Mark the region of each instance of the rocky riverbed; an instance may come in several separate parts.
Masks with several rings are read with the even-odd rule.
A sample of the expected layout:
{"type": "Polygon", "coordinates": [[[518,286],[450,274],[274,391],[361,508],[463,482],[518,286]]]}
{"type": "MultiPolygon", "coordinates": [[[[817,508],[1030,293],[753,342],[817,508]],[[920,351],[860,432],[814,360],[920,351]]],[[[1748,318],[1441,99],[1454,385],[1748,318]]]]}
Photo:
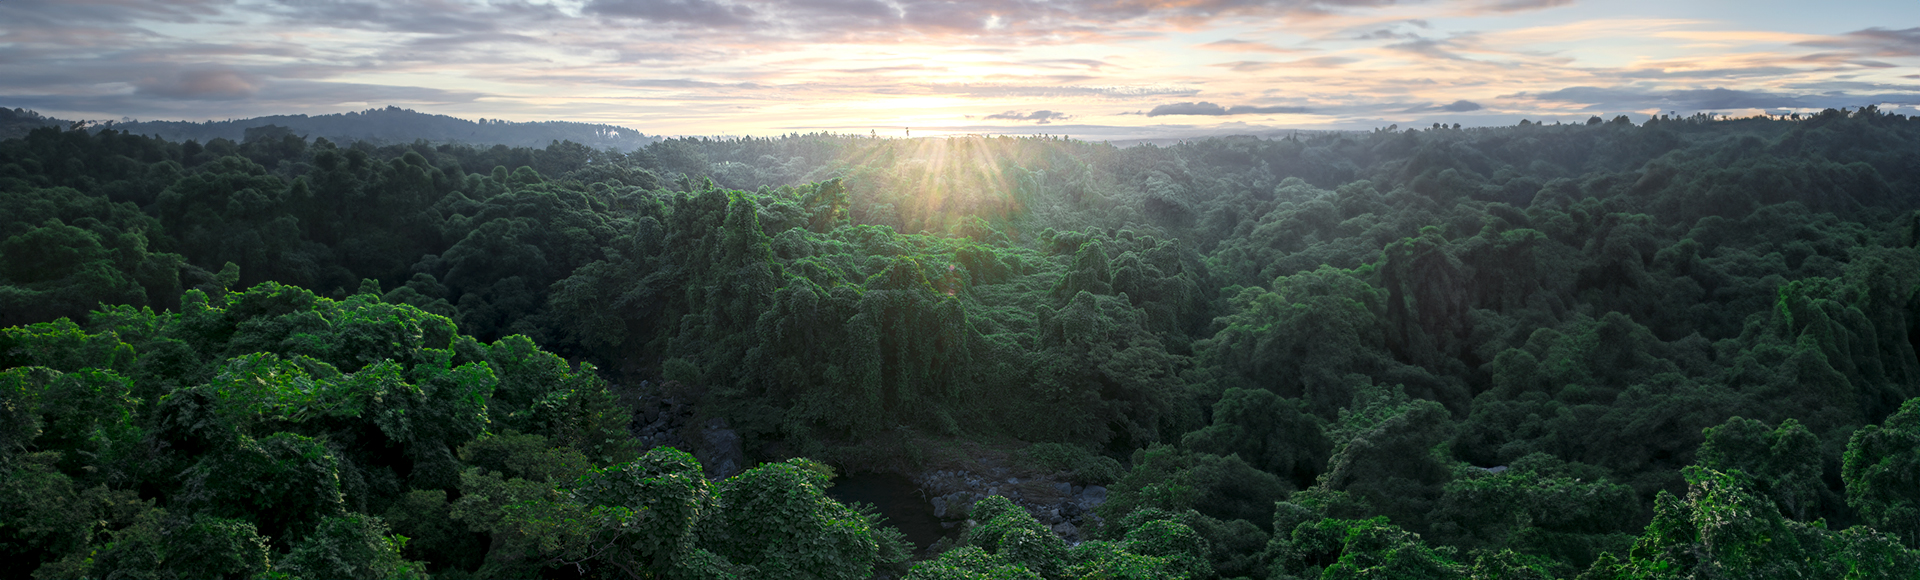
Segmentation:
{"type": "Polygon", "coordinates": [[[1082,530],[1099,524],[1099,518],[1091,512],[1093,508],[1105,502],[1107,489],[1099,485],[1081,486],[1044,476],[1023,478],[1004,467],[985,472],[944,470],[925,473],[913,479],[933,505],[935,515],[942,520],[942,526],[951,530],[968,525],[971,508],[977,500],[999,494],[1032,513],[1037,520],[1070,543],[1079,543],[1083,538],[1082,530]]]}
{"type": "MultiPolygon", "coordinates": [[[[947,536],[954,537],[968,525],[971,508],[978,499],[1000,494],[1026,510],[1070,544],[1085,540],[1083,531],[1100,523],[1091,510],[1105,502],[1107,489],[1099,485],[1077,486],[1060,474],[1045,474],[1008,467],[1012,462],[1003,453],[988,457],[971,457],[966,469],[950,468],[904,474],[918,492],[910,495],[927,499],[947,536]]],[[[628,429],[644,448],[670,446],[687,450],[700,460],[710,478],[721,479],[738,473],[747,467],[739,435],[720,418],[701,419],[677,384],[652,385],[642,381],[638,389],[622,390],[622,401],[635,413],[628,429]]],[[[894,510],[882,504],[883,513],[894,510]]]]}

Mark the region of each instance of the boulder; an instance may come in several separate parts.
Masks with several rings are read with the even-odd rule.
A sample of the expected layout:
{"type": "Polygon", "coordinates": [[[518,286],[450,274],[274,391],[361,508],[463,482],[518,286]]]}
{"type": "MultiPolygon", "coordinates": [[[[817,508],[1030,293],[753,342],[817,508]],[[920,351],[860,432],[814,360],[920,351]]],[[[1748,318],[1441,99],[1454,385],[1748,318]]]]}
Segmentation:
{"type": "Polygon", "coordinates": [[[1107,490],[1104,486],[1087,486],[1079,497],[1079,503],[1084,507],[1089,509],[1100,505],[1106,502],[1107,490]]]}
{"type": "Polygon", "coordinates": [[[699,445],[694,454],[704,467],[708,477],[717,478],[726,478],[740,473],[745,460],[740,437],[737,432],[729,428],[723,419],[716,418],[711,420],[701,429],[699,445]]]}

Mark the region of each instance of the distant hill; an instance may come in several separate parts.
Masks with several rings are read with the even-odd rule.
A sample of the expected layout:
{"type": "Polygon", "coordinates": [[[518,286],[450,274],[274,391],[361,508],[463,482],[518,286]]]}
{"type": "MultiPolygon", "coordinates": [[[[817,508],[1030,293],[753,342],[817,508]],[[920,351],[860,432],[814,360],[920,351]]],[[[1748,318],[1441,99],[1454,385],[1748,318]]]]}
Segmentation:
{"type": "Polygon", "coordinates": [[[23,109],[8,109],[0,106],[0,140],[22,137],[32,130],[43,126],[56,125],[65,126],[69,122],[61,120],[45,117],[36,112],[23,109]]]}
{"type": "MultiPolygon", "coordinates": [[[[141,121],[105,123],[91,128],[108,128],[141,135],[152,135],[172,141],[194,140],[204,142],[217,138],[244,141],[249,130],[269,126],[284,127],[308,139],[323,138],[339,143],[366,141],[379,144],[406,143],[421,140],[437,143],[453,142],[484,146],[544,147],[555,141],[570,141],[598,149],[632,150],[661,139],[629,128],[608,125],[560,121],[516,122],[483,119],[475,121],[393,107],[356,112],[312,116],[304,115],[281,115],[235,120],[198,122],[178,121],[141,121]]],[[[67,122],[40,117],[31,111],[12,110],[0,119],[0,139],[22,135],[36,126],[67,122]],[[16,132],[12,130],[16,124],[23,127],[16,132]]]]}

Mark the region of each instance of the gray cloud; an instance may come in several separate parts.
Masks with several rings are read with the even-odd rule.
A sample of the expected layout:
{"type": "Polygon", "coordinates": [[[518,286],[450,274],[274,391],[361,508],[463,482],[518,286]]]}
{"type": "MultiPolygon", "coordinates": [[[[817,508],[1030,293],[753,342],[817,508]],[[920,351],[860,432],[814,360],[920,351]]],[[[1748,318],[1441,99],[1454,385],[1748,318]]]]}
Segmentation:
{"type": "Polygon", "coordinates": [[[361,104],[389,104],[407,107],[442,105],[473,102],[487,95],[476,92],[447,90],[427,87],[299,80],[281,80],[265,84],[258,93],[259,100],[308,108],[349,108],[361,104]]]}
{"type": "Polygon", "coordinates": [[[1314,111],[1304,107],[1290,106],[1250,106],[1243,105],[1227,108],[1227,115],[1254,114],[1309,114],[1314,111]]]}
{"type": "Polygon", "coordinates": [[[1417,35],[1412,33],[1405,33],[1396,31],[1389,29],[1379,29],[1358,34],[1353,37],[1354,40],[1391,40],[1414,39],[1421,38],[1417,35]]]}
{"type": "Polygon", "coordinates": [[[586,12],[607,16],[637,19],[653,22],[666,22],[712,26],[735,26],[747,23],[755,18],[757,12],[744,6],[725,4],[708,0],[593,0],[584,7],[586,12]]]}
{"type": "MultiPolygon", "coordinates": [[[[1483,106],[1475,102],[1464,100],[1458,100],[1447,104],[1420,104],[1405,108],[1403,112],[1414,113],[1444,112],[1451,113],[1462,113],[1482,110],[1483,106]]],[[[1383,104],[1382,107],[1391,108],[1400,104],[1383,104]]]]}
{"type": "Polygon", "coordinates": [[[112,117],[124,116],[154,119],[182,119],[239,118],[290,113],[294,111],[326,111],[355,110],[390,104],[411,108],[441,107],[475,102],[484,94],[421,87],[292,80],[261,82],[249,98],[220,101],[217,109],[208,108],[207,101],[220,97],[156,98],[152,95],[138,93],[100,93],[88,94],[52,93],[7,95],[5,99],[8,107],[22,107],[44,111],[88,111],[111,112],[112,117]]]}
{"type": "Polygon", "coordinates": [[[566,16],[552,5],[531,3],[524,0],[502,0],[480,4],[430,2],[385,2],[369,0],[280,0],[264,6],[266,13],[280,18],[285,24],[306,27],[321,26],[384,31],[454,35],[503,32],[502,24],[510,24],[517,30],[534,23],[562,19],[566,16]]]}
{"type": "Polygon", "coordinates": [[[1856,53],[1841,51],[1837,52],[1821,52],[1780,59],[1777,64],[1731,68],[1670,70],[1652,68],[1617,72],[1617,76],[1624,78],[1653,79],[1714,79],[1778,77],[1788,75],[1813,72],[1837,72],[1854,71],[1864,68],[1892,68],[1892,64],[1860,58],[1856,53]],[[1801,64],[1813,66],[1786,66],[1801,64]]]}
{"type": "Polygon", "coordinates": [[[1346,58],[1346,56],[1315,56],[1315,58],[1302,58],[1302,60],[1272,61],[1244,60],[1218,64],[1237,73],[1256,73],[1273,69],[1333,69],[1347,63],[1356,63],[1357,58],[1346,58]]]}
{"type": "Polygon", "coordinates": [[[458,49],[478,44],[519,44],[532,45],[543,44],[542,40],[528,35],[503,32],[480,32],[476,33],[450,34],[414,39],[407,42],[407,47],[433,50],[442,49],[458,49]]]}
{"type": "Polygon", "coordinates": [[[1499,0],[1487,6],[1490,10],[1498,12],[1513,12],[1542,9],[1572,4],[1575,0],[1499,0]]]}
{"type": "Polygon", "coordinates": [[[993,120],[1032,121],[1038,124],[1049,124],[1054,121],[1071,119],[1072,115],[1046,110],[1040,110],[1029,113],[1023,113],[1016,111],[1009,111],[985,116],[984,119],[993,120]]]}
{"type": "Polygon", "coordinates": [[[1144,114],[1149,117],[1169,115],[1223,116],[1247,114],[1305,114],[1313,112],[1305,107],[1285,106],[1254,106],[1242,105],[1226,107],[1210,102],[1201,101],[1164,104],[1155,107],[1144,114]]]}
{"type": "Polygon", "coordinates": [[[231,0],[182,0],[167,2],[155,2],[135,0],[101,0],[86,2],[76,2],[68,0],[9,0],[0,4],[0,21],[21,25],[69,27],[90,23],[123,23],[143,20],[182,23],[195,22],[220,14],[221,10],[232,4],[231,0]]]}
{"type": "Polygon", "coordinates": [[[1313,67],[1313,69],[1331,69],[1347,63],[1357,63],[1357,58],[1346,58],[1346,56],[1315,56],[1315,58],[1302,58],[1302,60],[1290,61],[1289,65],[1296,65],[1296,67],[1313,67]]]}
{"type": "Polygon", "coordinates": [[[1417,38],[1406,42],[1387,45],[1384,48],[1418,55],[1439,60],[1468,60],[1450,51],[1446,50],[1447,42],[1439,40],[1421,38],[1417,38]]]}
{"type": "Polygon", "coordinates": [[[226,67],[206,67],[172,71],[134,81],[137,95],[177,99],[214,100],[231,100],[252,97],[259,91],[259,81],[251,76],[226,67]]]}
{"type": "MultiPolygon", "coordinates": [[[[1851,81],[1823,81],[1819,82],[1791,83],[1782,86],[1785,88],[1809,90],[1824,92],[1847,91],[1884,91],[1920,93],[1920,85],[1908,84],[1897,84],[1851,81]]],[[[1920,78],[1920,75],[1910,75],[1904,78],[1920,78]]]]}
{"type": "Polygon", "coordinates": [[[1864,51],[1871,55],[1892,57],[1905,56],[1920,56],[1920,27],[1896,30],[1874,27],[1826,39],[1802,42],[1801,45],[1848,48],[1864,51]]]}
{"type": "Polygon", "coordinates": [[[1810,94],[1799,94],[1736,90],[1723,88],[1676,90],[1651,90],[1628,87],[1607,88],[1587,86],[1577,86],[1539,94],[1521,93],[1506,96],[1512,98],[1586,105],[1590,110],[1616,111],[1654,108],[1685,113],[1748,109],[1813,109],[1855,107],[1878,103],[1909,104],[1920,103],[1920,92],[1896,92],[1873,94],[1851,94],[1838,90],[1827,90],[1810,94]]]}
{"type": "Polygon", "coordinates": [[[1166,115],[1204,115],[1215,116],[1228,114],[1224,107],[1210,102],[1185,102],[1160,105],[1155,107],[1145,114],[1150,117],[1166,115]]]}

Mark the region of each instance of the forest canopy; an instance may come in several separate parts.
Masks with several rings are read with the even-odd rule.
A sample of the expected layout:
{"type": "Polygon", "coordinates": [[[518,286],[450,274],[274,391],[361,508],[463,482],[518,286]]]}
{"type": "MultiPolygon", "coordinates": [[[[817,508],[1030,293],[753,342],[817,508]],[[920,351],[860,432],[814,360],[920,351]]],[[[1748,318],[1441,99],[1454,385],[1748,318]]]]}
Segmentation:
{"type": "Polygon", "coordinates": [[[1444,126],[1126,147],[1046,137],[887,139],[821,134],[660,141],[628,151],[555,140],[543,148],[331,141],[281,129],[187,142],[49,124],[0,143],[0,514],[6,577],[336,577],[1251,578],[1914,578],[1920,554],[1920,121],[1867,108],[1790,119],[1695,117],[1463,129],[1444,126]],[[825,496],[838,466],[927,469],[919,449],[943,440],[1043,451],[1077,482],[1110,490],[1074,543],[1004,496],[980,499],[936,553],[918,553],[872,509],[825,496]],[[668,397],[737,437],[738,466],[639,440],[649,398],[668,397]]]}

